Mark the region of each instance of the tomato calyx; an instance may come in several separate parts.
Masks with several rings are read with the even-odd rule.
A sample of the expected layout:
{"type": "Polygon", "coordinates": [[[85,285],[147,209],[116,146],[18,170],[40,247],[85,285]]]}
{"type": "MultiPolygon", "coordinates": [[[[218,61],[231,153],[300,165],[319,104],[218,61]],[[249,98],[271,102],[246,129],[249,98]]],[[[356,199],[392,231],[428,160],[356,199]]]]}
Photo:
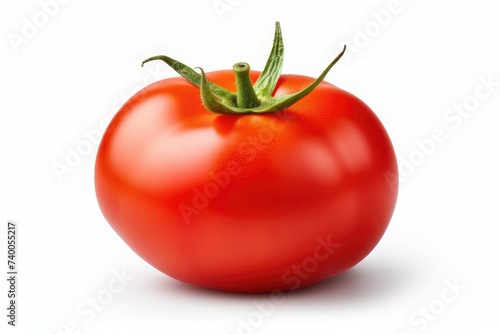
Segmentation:
{"type": "Polygon", "coordinates": [[[237,63],[232,67],[236,78],[237,92],[231,92],[208,80],[203,69],[199,67],[194,69],[170,57],[163,55],[153,56],[143,61],[142,66],[149,61],[158,60],[163,61],[180,75],[193,84],[200,88],[201,99],[205,107],[212,112],[222,114],[256,114],[277,112],[288,108],[309,94],[315,87],[321,83],[331,69],[345,53],[346,45],[343,49],[326,68],[315,81],[300,91],[292,94],[276,97],[272,96],[282,70],[284,55],[284,46],[279,22],[276,22],[273,46],[271,52],[264,68],[256,82],[252,85],[249,74],[250,66],[243,62],[237,63]],[[195,69],[199,69],[201,74],[197,73],[195,69]]]}

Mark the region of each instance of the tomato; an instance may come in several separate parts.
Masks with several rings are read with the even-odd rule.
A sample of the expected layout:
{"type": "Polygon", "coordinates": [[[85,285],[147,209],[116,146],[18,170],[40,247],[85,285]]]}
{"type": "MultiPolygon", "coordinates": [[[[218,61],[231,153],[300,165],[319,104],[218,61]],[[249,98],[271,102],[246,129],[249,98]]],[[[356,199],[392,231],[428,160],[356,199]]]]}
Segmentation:
{"type": "MultiPolygon", "coordinates": [[[[95,187],[100,208],[110,225],[137,254],[160,271],[178,280],[201,287],[236,292],[259,292],[295,290],[324,280],[351,268],[369,254],[383,236],[395,207],[397,191],[386,179],[387,172],[397,176],[397,166],[393,146],[382,124],[370,108],[354,95],[323,81],[299,101],[283,110],[269,113],[222,114],[209,111],[200,101],[200,89],[182,78],[169,78],[150,85],[133,96],[117,113],[103,136],[97,155],[95,170],[95,187]]],[[[299,91],[313,82],[313,78],[297,75],[280,75],[271,95],[276,98],[299,91]]],[[[203,74],[208,81],[230,91],[237,90],[233,70],[222,70],[203,74]]],[[[261,73],[250,70],[249,78],[254,85],[261,73]]]]}

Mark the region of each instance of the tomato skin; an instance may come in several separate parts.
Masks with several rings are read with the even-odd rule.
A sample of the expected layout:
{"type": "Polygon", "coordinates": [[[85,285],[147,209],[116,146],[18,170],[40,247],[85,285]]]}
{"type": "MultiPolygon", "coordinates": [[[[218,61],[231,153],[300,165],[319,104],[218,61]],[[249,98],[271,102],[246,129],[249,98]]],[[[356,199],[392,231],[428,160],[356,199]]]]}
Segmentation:
{"type": "MultiPolygon", "coordinates": [[[[369,107],[356,97],[324,81],[297,104],[281,112],[257,115],[221,115],[207,111],[201,103],[199,89],[181,78],[161,80],[145,88],[129,100],[114,117],[104,135],[97,154],[95,173],[96,194],[101,209],[109,224],[138,255],[160,271],[183,282],[212,289],[239,292],[261,292],[295,290],[321,281],[349,269],[363,259],[377,244],[386,230],[395,207],[398,184],[388,184],[386,173],[397,176],[397,163],[391,142],[381,123],[369,107]]],[[[315,79],[296,75],[282,75],[275,90],[275,96],[298,92],[315,79]]],[[[226,70],[207,73],[208,79],[230,90],[235,91],[233,71],[226,70]]],[[[251,77],[254,82],[260,73],[251,71],[251,77]]]]}

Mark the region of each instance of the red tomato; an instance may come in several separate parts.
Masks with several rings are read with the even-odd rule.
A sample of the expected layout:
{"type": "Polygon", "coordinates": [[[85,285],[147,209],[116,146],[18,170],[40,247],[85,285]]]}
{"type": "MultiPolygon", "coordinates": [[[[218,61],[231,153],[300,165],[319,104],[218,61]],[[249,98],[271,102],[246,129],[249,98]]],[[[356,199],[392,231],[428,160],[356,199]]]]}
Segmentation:
{"type": "MultiPolygon", "coordinates": [[[[129,100],[115,116],[104,135],[97,155],[95,177],[97,199],[105,217],[112,227],[137,254],[160,271],[178,280],[201,287],[238,292],[263,292],[275,290],[293,290],[319,282],[350,268],[367,256],[380,240],[389,223],[397,198],[396,184],[389,185],[385,177],[387,172],[397,176],[397,165],[392,144],[382,124],[366,104],[354,96],[326,82],[320,83],[309,95],[285,110],[267,114],[229,115],[212,113],[202,105],[198,88],[180,77],[160,81],[145,88],[129,100]]],[[[314,79],[297,75],[282,75],[277,84],[274,97],[296,92],[311,83],[314,79]]],[[[209,80],[231,91],[236,89],[233,70],[206,73],[209,80]]],[[[260,73],[251,71],[251,80],[255,81],[260,73]]]]}

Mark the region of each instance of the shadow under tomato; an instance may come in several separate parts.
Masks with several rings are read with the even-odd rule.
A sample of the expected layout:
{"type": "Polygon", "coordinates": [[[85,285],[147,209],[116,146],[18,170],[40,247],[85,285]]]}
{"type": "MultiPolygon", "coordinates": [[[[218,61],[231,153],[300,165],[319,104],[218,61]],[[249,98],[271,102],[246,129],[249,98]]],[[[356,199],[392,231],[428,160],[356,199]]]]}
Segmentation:
{"type": "MultiPolygon", "coordinates": [[[[284,303],[302,303],[307,302],[307,306],[318,305],[322,306],[331,305],[341,305],[362,303],[381,298],[389,298],[400,293],[415,283],[414,276],[408,268],[394,265],[394,267],[369,265],[359,265],[344,273],[311,286],[293,291],[284,292],[284,303]]],[[[197,287],[173,280],[164,278],[156,287],[160,293],[171,294],[190,299],[200,299],[204,301],[227,300],[239,301],[250,300],[262,301],[270,299],[270,293],[236,293],[213,290],[197,287]]]]}
{"type": "Polygon", "coordinates": [[[346,272],[311,286],[287,293],[287,299],[291,301],[310,301],[315,303],[324,305],[341,303],[343,305],[351,303],[365,302],[381,298],[385,298],[400,294],[405,288],[414,284],[411,273],[408,272],[408,268],[399,267],[360,265],[346,272]]]}

